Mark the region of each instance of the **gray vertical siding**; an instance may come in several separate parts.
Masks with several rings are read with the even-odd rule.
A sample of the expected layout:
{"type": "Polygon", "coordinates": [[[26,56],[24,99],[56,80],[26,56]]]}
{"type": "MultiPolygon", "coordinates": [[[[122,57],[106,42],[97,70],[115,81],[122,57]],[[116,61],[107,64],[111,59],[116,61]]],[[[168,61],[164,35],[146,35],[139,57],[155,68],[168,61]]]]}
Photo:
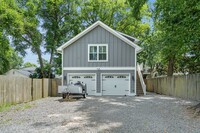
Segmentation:
{"type": "Polygon", "coordinates": [[[98,26],[66,48],[64,49],[63,62],[63,67],[112,67],[135,67],[135,49],[109,32],[103,28],[99,26],[98,26]],[[88,44],[108,44],[108,62],[88,62],[88,44]]]}
{"type": "Polygon", "coordinates": [[[135,71],[133,70],[109,70],[110,71],[106,70],[64,70],[63,76],[66,77],[66,80],[63,81],[64,85],[65,85],[69,84],[67,82],[68,80],[67,73],[96,73],[97,77],[96,85],[97,93],[101,93],[101,73],[130,73],[131,75],[131,82],[130,93],[134,93],[135,91],[135,83],[136,77],[134,77],[135,75],[135,71]]]}

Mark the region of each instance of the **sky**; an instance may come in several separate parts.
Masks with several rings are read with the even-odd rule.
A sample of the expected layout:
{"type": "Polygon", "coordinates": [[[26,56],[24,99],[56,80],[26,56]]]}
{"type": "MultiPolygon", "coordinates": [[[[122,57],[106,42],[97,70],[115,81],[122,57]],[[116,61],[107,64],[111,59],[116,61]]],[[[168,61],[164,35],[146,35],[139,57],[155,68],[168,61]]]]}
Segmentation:
{"type": "MultiPolygon", "coordinates": [[[[38,67],[39,65],[37,61],[38,60],[37,55],[32,53],[30,49],[29,49],[25,51],[27,52],[27,54],[23,59],[24,63],[28,62],[36,64],[38,67]]],[[[48,54],[43,54],[43,57],[44,59],[49,61],[50,55],[48,54]]],[[[154,3],[156,1],[154,0],[149,0],[150,3],[154,3]]],[[[42,48],[43,53],[44,51],[44,49],[42,48]]]]}
{"type": "MultiPolygon", "coordinates": [[[[38,58],[36,54],[32,53],[30,49],[27,49],[26,51],[27,53],[25,57],[23,57],[23,59],[24,63],[28,62],[33,63],[37,65],[39,68],[39,63],[37,62],[38,58]]],[[[50,55],[48,54],[43,54],[42,56],[44,59],[49,61],[50,55]]],[[[43,53],[44,51],[44,49],[42,48],[43,53]]]]}

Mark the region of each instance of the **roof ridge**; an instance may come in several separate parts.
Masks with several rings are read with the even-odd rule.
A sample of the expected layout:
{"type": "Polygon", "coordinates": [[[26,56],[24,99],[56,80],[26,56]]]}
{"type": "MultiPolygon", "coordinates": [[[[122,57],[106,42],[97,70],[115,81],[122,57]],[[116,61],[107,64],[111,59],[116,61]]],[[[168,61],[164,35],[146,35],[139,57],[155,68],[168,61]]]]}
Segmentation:
{"type": "MultiPolygon", "coordinates": [[[[137,53],[141,51],[143,49],[130,40],[122,35],[117,31],[116,31],[110,27],[99,20],[98,21],[91,25],[87,28],[71,39],[67,42],[62,45],[58,48],[57,47],[57,51],[61,53],[62,49],[66,48],[67,47],[80,38],[95,28],[95,27],[100,26],[109,32],[125,42],[136,49],[137,53]]],[[[124,34],[123,32],[122,34],[124,34]]]]}

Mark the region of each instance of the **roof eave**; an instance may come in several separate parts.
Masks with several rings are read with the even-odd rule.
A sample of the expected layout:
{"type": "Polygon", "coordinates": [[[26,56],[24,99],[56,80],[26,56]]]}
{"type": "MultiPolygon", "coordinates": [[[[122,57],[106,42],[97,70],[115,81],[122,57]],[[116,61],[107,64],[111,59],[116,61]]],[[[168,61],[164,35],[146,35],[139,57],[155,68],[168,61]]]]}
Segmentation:
{"type": "Polygon", "coordinates": [[[120,39],[124,41],[130,45],[135,48],[140,47],[133,42],[128,39],[116,31],[111,28],[105,24],[101,22],[100,22],[99,26],[100,25],[104,28],[106,29],[120,39]]]}
{"type": "Polygon", "coordinates": [[[58,49],[62,51],[62,49],[66,48],[68,46],[80,38],[86,34],[98,25],[99,25],[100,21],[98,21],[96,22],[84,30],[74,37],[64,44],[58,48],[58,49]]]}
{"type": "Polygon", "coordinates": [[[135,40],[134,43],[136,43],[140,42],[140,40],[136,38],[126,34],[118,31],[116,31],[120,34],[126,36],[135,40]]]}
{"type": "MultiPolygon", "coordinates": [[[[124,41],[128,44],[135,48],[135,49],[139,49],[140,52],[141,47],[140,47],[133,42],[128,39],[122,35],[117,31],[114,30],[105,24],[100,21],[98,21],[96,22],[77,35],[64,44],[58,48],[57,47],[57,52],[60,53],[62,53],[63,49],[67,47],[80,38],[89,32],[93,29],[98,26],[102,26],[101,27],[106,29],[107,30],[111,33],[113,34],[120,39],[124,41]]],[[[137,42],[138,40],[139,42],[139,40],[135,38],[137,42]]],[[[128,35],[125,34],[127,37],[128,35]]],[[[123,34],[125,33],[121,33],[123,34]]]]}
{"type": "Polygon", "coordinates": [[[137,54],[143,51],[143,48],[139,47],[140,48],[136,49],[136,52],[137,54]]]}
{"type": "Polygon", "coordinates": [[[62,48],[60,47],[56,49],[58,53],[62,54],[62,48]]]}

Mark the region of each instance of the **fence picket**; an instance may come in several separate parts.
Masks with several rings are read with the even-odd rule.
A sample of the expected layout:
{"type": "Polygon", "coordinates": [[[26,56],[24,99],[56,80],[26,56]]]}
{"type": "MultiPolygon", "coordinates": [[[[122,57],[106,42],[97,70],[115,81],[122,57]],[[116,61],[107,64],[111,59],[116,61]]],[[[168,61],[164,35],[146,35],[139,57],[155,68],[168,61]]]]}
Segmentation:
{"type": "Polygon", "coordinates": [[[59,85],[61,84],[61,79],[34,79],[32,80],[31,78],[19,77],[16,76],[12,77],[8,76],[0,75],[0,105],[4,103],[16,103],[29,102],[29,101],[38,99],[42,98],[42,88],[44,93],[43,92],[44,97],[53,96],[58,96],[57,92],[58,86],[59,85]],[[31,91],[33,88],[33,100],[31,91]],[[51,91],[54,94],[52,95],[51,96],[51,91]]]}
{"type": "Polygon", "coordinates": [[[173,96],[188,99],[195,100],[199,100],[200,102],[200,74],[193,74],[189,75],[178,76],[166,77],[162,77],[158,78],[146,79],[147,87],[147,91],[152,91],[156,93],[163,94],[171,96],[173,96]]]}

